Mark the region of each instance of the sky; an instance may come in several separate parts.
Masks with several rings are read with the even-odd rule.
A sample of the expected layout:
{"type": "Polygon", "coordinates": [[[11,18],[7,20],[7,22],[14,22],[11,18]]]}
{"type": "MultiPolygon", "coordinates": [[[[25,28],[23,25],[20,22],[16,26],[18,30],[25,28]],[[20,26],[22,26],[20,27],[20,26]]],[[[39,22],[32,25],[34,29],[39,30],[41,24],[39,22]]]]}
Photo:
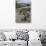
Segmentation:
{"type": "Polygon", "coordinates": [[[30,0],[16,0],[19,1],[21,3],[30,3],[32,1],[30,0]]]}

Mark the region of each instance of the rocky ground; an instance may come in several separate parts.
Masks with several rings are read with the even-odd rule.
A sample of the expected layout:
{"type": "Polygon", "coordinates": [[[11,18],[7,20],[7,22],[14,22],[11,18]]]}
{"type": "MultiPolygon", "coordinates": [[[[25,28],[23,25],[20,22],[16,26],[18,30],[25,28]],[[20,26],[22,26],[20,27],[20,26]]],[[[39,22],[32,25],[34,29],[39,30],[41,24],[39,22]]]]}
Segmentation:
{"type": "Polygon", "coordinates": [[[30,12],[29,11],[26,11],[27,9],[24,11],[24,8],[19,8],[19,9],[17,9],[17,11],[16,11],[16,21],[17,23],[29,23],[30,22],[30,12]],[[24,18],[26,16],[27,17],[25,21],[24,18]],[[26,14],[25,16],[24,14],[26,14]],[[21,11],[21,14],[20,11],[21,11]],[[24,14],[23,13],[24,12],[24,14]],[[22,11],[21,10],[22,10],[22,11]]]}

